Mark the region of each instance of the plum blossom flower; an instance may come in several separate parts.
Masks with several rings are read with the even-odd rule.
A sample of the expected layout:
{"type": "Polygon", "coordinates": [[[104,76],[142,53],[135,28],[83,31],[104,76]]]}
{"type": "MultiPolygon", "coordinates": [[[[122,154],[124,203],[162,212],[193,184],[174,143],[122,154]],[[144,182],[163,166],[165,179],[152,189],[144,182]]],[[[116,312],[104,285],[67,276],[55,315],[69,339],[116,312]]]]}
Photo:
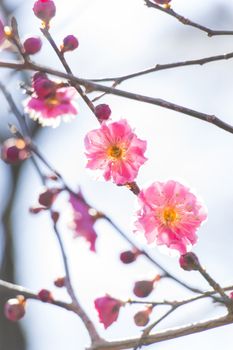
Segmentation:
{"type": "Polygon", "coordinates": [[[45,74],[36,73],[33,79],[33,87],[34,91],[33,95],[24,101],[25,110],[29,115],[32,119],[36,120],[43,126],[49,126],[56,127],[60,124],[61,118],[65,121],[69,120],[78,113],[75,104],[74,100],[77,96],[76,91],[73,87],[63,87],[47,78],[45,74]]]}
{"type": "Polygon", "coordinates": [[[105,329],[109,327],[111,324],[117,320],[121,306],[124,306],[125,303],[120,300],[110,297],[112,296],[107,295],[106,296],[95,299],[94,304],[99,316],[99,321],[104,324],[105,329]]]}
{"type": "Polygon", "coordinates": [[[159,245],[165,245],[169,248],[177,250],[182,254],[185,254],[190,246],[196,243],[197,239],[196,231],[207,216],[206,210],[193,193],[191,193],[189,189],[178,182],[172,180],[165,182],[154,182],[147,188],[141,191],[138,197],[140,208],[137,214],[138,219],[135,224],[138,231],[143,232],[149,244],[155,241],[159,245]]]}
{"type": "Polygon", "coordinates": [[[96,232],[94,228],[94,224],[96,220],[96,216],[90,214],[90,206],[85,202],[81,193],[80,191],[77,196],[71,194],[69,200],[71,204],[73,211],[72,229],[74,230],[74,237],[82,237],[86,239],[90,244],[90,250],[94,252],[96,251],[96,247],[95,247],[97,236],[96,232]]]}
{"type": "Polygon", "coordinates": [[[117,184],[122,185],[134,181],[138,173],[140,167],[147,159],[144,155],[146,148],[146,142],[139,139],[133,131],[126,120],[123,119],[119,121],[109,123],[103,122],[100,127],[101,128],[90,131],[85,138],[85,146],[87,151],[86,155],[88,159],[87,168],[94,170],[100,170],[103,174],[105,180],[111,180],[117,184]]]}

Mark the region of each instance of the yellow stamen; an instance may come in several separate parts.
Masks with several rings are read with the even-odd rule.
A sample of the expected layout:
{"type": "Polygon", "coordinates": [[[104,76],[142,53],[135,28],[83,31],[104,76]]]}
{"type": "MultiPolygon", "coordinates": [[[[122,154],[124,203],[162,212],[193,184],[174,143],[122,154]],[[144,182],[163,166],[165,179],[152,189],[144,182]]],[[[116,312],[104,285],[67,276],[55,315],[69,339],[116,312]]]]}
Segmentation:
{"type": "Polygon", "coordinates": [[[114,145],[115,146],[111,146],[107,151],[108,156],[113,159],[113,160],[122,158],[124,155],[124,149],[118,146],[114,145]]]}
{"type": "Polygon", "coordinates": [[[166,208],[165,208],[162,214],[164,222],[168,225],[174,223],[175,220],[176,222],[177,216],[177,212],[172,208],[168,208],[170,207],[166,208]]]}

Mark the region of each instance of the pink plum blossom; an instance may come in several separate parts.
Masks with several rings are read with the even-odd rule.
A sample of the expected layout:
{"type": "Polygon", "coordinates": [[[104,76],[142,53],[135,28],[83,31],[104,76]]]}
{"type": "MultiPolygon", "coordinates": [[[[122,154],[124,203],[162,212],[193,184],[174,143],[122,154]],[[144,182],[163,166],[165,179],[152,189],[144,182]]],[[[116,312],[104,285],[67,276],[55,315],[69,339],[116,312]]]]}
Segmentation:
{"type": "Polygon", "coordinates": [[[99,128],[91,131],[85,136],[85,146],[87,151],[86,155],[88,159],[87,168],[94,170],[100,170],[103,174],[105,180],[111,180],[117,184],[122,185],[134,181],[138,173],[140,166],[148,159],[143,156],[146,149],[146,142],[139,139],[135,134],[125,119],[120,120],[120,121],[108,123],[104,121],[99,128]]]}
{"type": "Polygon", "coordinates": [[[74,101],[77,95],[76,90],[72,87],[62,87],[58,84],[48,79],[47,76],[39,73],[36,73],[33,83],[34,92],[32,96],[25,101],[24,102],[25,106],[25,110],[29,115],[32,119],[36,120],[43,126],[50,126],[57,127],[60,123],[61,119],[67,121],[71,119],[72,117],[78,113],[74,101]]]}
{"type": "Polygon", "coordinates": [[[104,324],[105,329],[109,327],[112,323],[116,321],[118,317],[120,309],[120,307],[124,305],[125,303],[120,300],[110,297],[112,296],[107,295],[106,296],[95,299],[94,304],[99,316],[99,321],[104,324]]]}
{"type": "Polygon", "coordinates": [[[48,24],[52,17],[53,18],[55,16],[56,12],[56,7],[54,1],[50,0],[39,0],[35,2],[33,7],[33,11],[35,15],[36,16],[47,24],[48,24]]]}
{"type": "Polygon", "coordinates": [[[96,242],[97,236],[96,232],[94,228],[94,224],[96,220],[95,216],[90,214],[90,207],[84,200],[82,196],[81,192],[79,192],[78,196],[72,195],[71,193],[69,200],[69,201],[72,205],[73,213],[72,227],[74,231],[74,237],[82,237],[86,239],[90,244],[90,250],[95,252],[96,250],[95,244],[96,242]]]}
{"type": "Polygon", "coordinates": [[[207,216],[206,210],[193,193],[191,193],[189,189],[178,182],[171,180],[167,182],[154,182],[147,188],[141,191],[138,197],[140,208],[137,214],[138,219],[136,223],[137,230],[143,232],[149,244],[155,241],[159,245],[165,245],[172,249],[178,250],[182,254],[186,254],[188,246],[195,244],[197,240],[196,231],[207,216]]]}

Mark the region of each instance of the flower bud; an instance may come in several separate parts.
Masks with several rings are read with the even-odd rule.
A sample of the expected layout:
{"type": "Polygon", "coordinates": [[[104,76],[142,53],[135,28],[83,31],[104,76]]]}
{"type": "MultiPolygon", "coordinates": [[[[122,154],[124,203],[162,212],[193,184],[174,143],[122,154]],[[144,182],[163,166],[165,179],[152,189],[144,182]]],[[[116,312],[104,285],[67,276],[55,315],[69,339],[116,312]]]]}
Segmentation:
{"type": "Polygon", "coordinates": [[[39,291],[38,294],[38,298],[43,302],[52,302],[54,300],[52,294],[49,290],[43,289],[39,291]]]}
{"type": "Polygon", "coordinates": [[[143,280],[135,282],[134,288],[133,291],[136,296],[140,298],[144,298],[148,296],[153,290],[154,289],[154,285],[155,279],[149,281],[147,280],[143,280]]]}
{"type": "Polygon", "coordinates": [[[198,270],[199,270],[200,264],[198,258],[194,253],[190,252],[189,252],[185,254],[180,256],[179,263],[181,268],[187,271],[198,270]]]}
{"type": "Polygon", "coordinates": [[[25,314],[25,301],[24,297],[20,296],[17,298],[13,298],[8,300],[5,304],[4,309],[4,313],[7,319],[8,319],[11,321],[17,321],[21,319],[25,314]]]}
{"type": "Polygon", "coordinates": [[[26,54],[31,55],[35,54],[40,51],[40,50],[42,46],[42,42],[40,38],[38,37],[31,37],[27,39],[26,39],[23,44],[24,48],[26,54]]]}
{"type": "Polygon", "coordinates": [[[34,14],[40,19],[47,25],[48,25],[52,17],[53,18],[55,16],[56,12],[56,8],[54,2],[51,0],[39,0],[34,3],[33,10],[34,14]]]}
{"type": "Polygon", "coordinates": [[[141,252],[136,250],[134,251],[133,251],[127,250],[129,251],[125,251],[120,254],[120,260],[125,264],[129,264],[133,262],[137,259],[138,255],[140,255],[141,252]]]}
{"type": "Polygon", "coordinates": [[[63,53],[68,51],[72,51],[76,49],[77,47],[78,49],[79,44],[78,39],[73,35],[69,35],[63,39],[63,44],[61,46],[61,52],[63,53]]]}
{"type": "Polygon", "coordinates": [[[30,151],[26,143],[23,139],[17,138],[10,138],[5,141],[4,142],[1,149],[1,156],[2,160],[9,164],[17,164],[25,160],[30,157],[30,151]]]}
{"type": "Polygon", "coordinates": [[[150,315],[152,311],[152,307],[149,307],[144,310],[137,312],[134,316],[134,321],[137,326],[142,327],[147,325],[150,319],[149,316],[150,315]]]}
{"type": "Polygon", "coordinates": [[[46,98],[55,93],[56,89],[56,83],[52,81],[47,78],[46,74],[40,73],[36,73],[33,77],[33,86],[34,90],[39,98],[46,98]]]}
{"type": "Polygon", "coordinates": [[[57,196],[58,192],[59,194],[59,189],[55,188],[51,188],[53,189],[47,189],[42,193],[39,196],[39,200],[38,198],[39,203],[45,207],[50,208],[55,200],[57,196]]]}
{"type": "Polygon", "coordinates": [[[59,288],[61,288],[65,286],[65,277],[61,277],[57,278],[54,282],[54,285],[59,288]]]}
{"type": "Polygon", "coordinates": [[[95,114],[100,122],[105,121],[103,120],[108,120],[111,114],[111,110],[109,106],[110,105],[104,104],[100,104],[95,107],[95,114]]]}

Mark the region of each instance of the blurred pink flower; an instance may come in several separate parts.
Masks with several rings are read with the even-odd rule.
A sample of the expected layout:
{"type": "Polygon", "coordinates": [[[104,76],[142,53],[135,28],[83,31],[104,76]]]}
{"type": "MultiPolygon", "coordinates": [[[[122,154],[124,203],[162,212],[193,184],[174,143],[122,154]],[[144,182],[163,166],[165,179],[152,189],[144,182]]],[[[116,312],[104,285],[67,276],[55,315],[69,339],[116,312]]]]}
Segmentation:
{"type": "Polygon", "coordinates": [[[94,170],[101,170],[106,181],[111,180],[117,184],[125,184],[134,181],[138,173],[140,167],[147,159],[143,156],[146,149],[146,142],[139,139],[135,134],[125,119],[120,120],[120,121],[108,123],[103,122],[99,129],[92,130],[85,136],[85,145],[87,152],[86,154],[88,159],[87,168],[94,170]]]}
{"type": "Polygon", "coordinates": [[[195,195],[191,193],[189,189],[178,182],[170,180],[170,181],[164,183],[160,182],[154,182],[147,188],[141,191],[138,198],[139,198],[140,209],[137,213],[138,219],[135,224],[136,224],[137,230],[143,232],[149,244],[150,243],[155,241],[159,245],[165,245],[170,248],[178,250],[182,254],[187,253],[187,247],[196,243],[197,239],[196,232],[202,222],[206,219],[207,215],[205,208],[197,199],[195,195]]]}
{"type": "Polygon", "coordinates": [[[109,327],[112,323],[116,321],[118,317],[120,309],[120,307],[124,305],[124,302],[123,302],[108,295],[106,295],[106,296],[95,299],[94,304],[99,316],[99,321],[104,324],[105,329],[109,327]]]}
{"type": "Polygon", "coordinates": [[[0,44],[2,44],[5,39],[5,35],[3,22],[2,22],[0,18],[0,44]]]}
{"type": "Polygon", "coordinates": [[[50,0],[39,0],[35,2],[33,7],[33,11],[35,15],[36,16],[43,21],[48,24],[52,17],[53,18],[55,16],[56,12],[56,7],[54,1],[50,0]]]}
{"type": "MultiPolygon", "coordinates": [[[[25,110],[29,115],[32,119],[37,120],[43,126],[51,126],[56,127],[60,124],[61,118],[65,121],[69,120],[78,113],[74,101],[75,96],[76,98],[76,90],[72,87],[61,87],[57,86],[52,93],[45,97],[39,96],[34,92],[33,96],[24,101],[25,106],[25,110]]],[[[49,79],[42,79],[44,80],[49,82],[49,79]]],[[[41,78],[38,79],[42,82],[41,78]]]]}
{"type": "Polygon", "coordinates": [[[96,217],[90,214],[90,206],[86,203],[82,197],[82,195],[80,191],[77,196],[71,194],[69,200],[72,206],[73,212],[73,217],[72,228],[74,231],[74,237],[82,237],[86,239],[90,244],[90,250],[95,252],[96,250],[95,245],[97,237],[96,231],[94,229],[94,224],[96,220],[96,217]]]}

